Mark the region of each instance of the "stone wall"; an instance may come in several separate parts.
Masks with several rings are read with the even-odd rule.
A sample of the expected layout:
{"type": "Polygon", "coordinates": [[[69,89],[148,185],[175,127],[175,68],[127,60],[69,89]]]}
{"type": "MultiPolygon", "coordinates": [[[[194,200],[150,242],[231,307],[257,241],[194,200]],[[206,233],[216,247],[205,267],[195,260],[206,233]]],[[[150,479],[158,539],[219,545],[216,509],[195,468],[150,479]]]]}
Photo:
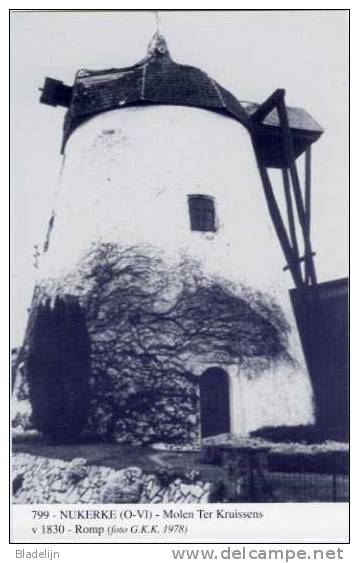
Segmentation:
{"type": "Polygon", "coordinates": [[[96,503],[208,503],[211,487],[210,483],[201,481],[196,473],[173,479],[162,470],[152,474],[146,474],[138,467],[130,467],[123,469],[115,469],[103,466],[87,465],[86,460],[81,458],[76,458],[70,462],[58,459],[46,458],[23,453],[13,454],[13,503],[18,504],[47,504],[58,503],[63,504],[96,503]]]}

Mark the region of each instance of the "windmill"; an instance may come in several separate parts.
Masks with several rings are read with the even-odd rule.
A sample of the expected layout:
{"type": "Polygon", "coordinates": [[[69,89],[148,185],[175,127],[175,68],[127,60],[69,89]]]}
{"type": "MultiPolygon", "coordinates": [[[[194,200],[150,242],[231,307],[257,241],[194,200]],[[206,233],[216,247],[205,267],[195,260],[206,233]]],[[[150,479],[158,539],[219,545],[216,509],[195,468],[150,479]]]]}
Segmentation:
{"type": "MultiPolygon", "coordinates": [[[[324,438],[346,438],[348,410],[347,387],[347,279],[318,283],[311,237],[311,148],[324,131],[306,111],[286,106],[284,89],[277,90],[262,103],[242,102],[201,70],[172,60],[164,37],[157,31],[150,43],[146,57],[131,67],[91,71],[86,69],[78,70],[73,86],[65,85],[59,80],[47,77],[42,89],[41,104],[66,107],[62,149],[69,161],[64,176],[65,198],[59,220],[55,214],[53,241],[46,242],[52,257],[47,268],[50,273],[56,262],[61,264],[66,254],[60,249],[65,235],[73,241],[73,264],[84,246],[91,244],[91,237],[112,237],[137,242],[154,240],[168,250],[169,240],[173,238],[172,250],[180,248],[184,239],[195,255],[219,264],[218,268],[226,274],[238,256],[238,273],[253,279],[253,285],[259,285],[263,272],[258,265],[265,255],[265,221],[256,211],[263,203],[252,204],[253,221],[238,207],[237,225],[233,209],[237,201],[231,198],[240,179],[229,176],[223,182],[227,187],[213,187],[213,178],[220,174],[212,162],[221,149],[215,138],[222,137],[227,153],[235,150],[236,135],[243,137],[241,164],[251,179],[259,173],[263,194],[249,192],[249,199],[264,196],[270,221],[277,238],[277,249],[270,242],[267,272],[272,284],[283,275],[278,266],[278,242],[284,258],[283,270],[289,272],[294,286],[290,294],[297,325],[314,393],[317,425],[324,438]],[[161,145],[161,132],[157,125],[161,119],[169,125],[165,146],[183,151],[183,166],[169,170],[156,145],[161,145]],[[169,180],[172,192],[167,200],[166,186],[155,190],[154,183],[162,184],[162,174],[173,177],[182,172],[187,183],[183,193],[178,180],[169,180]],[[190,162],[190,152],[184,154],[191,141],[201,169],[212,169],[205,182],[190,162]],[[115,189],[121,191],[126,213],[115,216],[113,196],[115,189]],[[176,223],[188,202],[191,226],[185,233],[186,223],[176,223]],[[82,234],[77,237],[80,216],[75,215],[81,207],[88,207],[88,213],[81,218],[82,234]],[[247,234],[247,251],[240,250],[235,240],[245,240],[245,235],[235,233],[238,229],[247,234]],[[273,168],[280,171],[281,184],[274,187],[271,175],[273,168]],[[304,179],[300,178],[297,164],[299,158],[305,158],[304,179]],[[159,200],[169,207],[160,217],[157,210],[159,200]],[[218,218],[221,204],[223,223],[218,226],[215,205],[218,199],[218,218]],[[182,125],[187,145],[177,141],[182,125]],[[155,154],[152,159],[148,133],[153,128],[152,148],[155,154]],[[101,218],[86,230],[94,215],[101,213],[101,218]],[[227,266],[222,266],[223,252],[230,253],[227,266]],[[208,147],[202,146],[207,134],[207,124],[213,138],[208,136],[208,147]],[[139,171],[141,158],[149,172],[139,171]],[[254,250],[257,228],[258,232],[258,250],[254,250]],[[251,142],[252,152],[249,156],[247,138],[251,142]],[[138,194],[132,184],[143,186],[138,194]],[[233,124],[242,126],[232,134],[233,124]],[[285,204],[281,205],[278,198],[279,191],[285,204]],[[101,195],[94,193],[101,184],[101,195]],[[171,207],[178,202],[178,213],[171,207]],[[138,167],[130,163],[139,158],[138,167]],[[205,167],[206,149],[209,156],[205,167]],[[228,139],[233,140],[230,150],[228,139]]],[[[229,430],[241,429],[240,415],[234,414],[236,402],[243,391],[232,372],[232,395],[226,391],[233,418],[229,430]]],[[[221,378],[211,370],[211,385],[221,378]]],[[[283,292],[283,300],[290,300],[283,292]]]]}

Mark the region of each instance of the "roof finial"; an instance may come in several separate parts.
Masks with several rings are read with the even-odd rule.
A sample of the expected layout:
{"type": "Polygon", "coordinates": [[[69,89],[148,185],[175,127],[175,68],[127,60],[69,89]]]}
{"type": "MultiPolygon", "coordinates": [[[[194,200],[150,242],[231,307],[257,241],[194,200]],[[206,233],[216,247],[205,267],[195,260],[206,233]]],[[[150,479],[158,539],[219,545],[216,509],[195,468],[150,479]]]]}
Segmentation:
{"type": "Polygon", "coordinates": [[[161,19],[160,15],[158,10],[155,10],[156,29],[156,33],[160,33],[161,19]]]}
{"type": "Polygon", "coordinates": [[[165,56],[169,57],[170,55],[166,41],[160,30],[161,22],[161,18],[158,10],[155,10],[156,27],[156,31],[149,44],[147,50],[149,56],[165,56]]]}

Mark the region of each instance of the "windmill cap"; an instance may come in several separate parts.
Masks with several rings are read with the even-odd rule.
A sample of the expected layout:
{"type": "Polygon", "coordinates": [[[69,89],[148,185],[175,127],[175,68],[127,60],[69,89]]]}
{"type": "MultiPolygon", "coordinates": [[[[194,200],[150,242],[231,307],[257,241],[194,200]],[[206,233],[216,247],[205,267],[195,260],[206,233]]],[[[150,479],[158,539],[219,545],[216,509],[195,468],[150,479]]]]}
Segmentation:
{"type": "MultiPolygon", "coordinates": [[[[172,59],[164,36],[158,30],[149,43],[145,58],[130,67],[95,70],[82,69],[77,72],[73,87],[63,85],[60,81],[47,78],[39,101],[51,105],[62,105],[68,108],[65,118],[63,144],[63,149],[72,132],[83,123],[95,115],[115,109],[139,105],[159,104],[195,107],[209,110],[232,118],[251,131],[253,125],[251,116],[258,105],[240,101],[231,93],[200,69],[192,66],[179,64],[172,59]]],[[[308,136],[308,142],[314,142],[323,131],[305,111],[288,107],[289,126],[308,136]]],[[[264,120],[263,129],[267,128],[270,135],[280,129],[276,115],[274,112],[264,120]]],[[[307,141],[299,144],[298,153],[303,151],[307,141]]],[[[268,137],[264,143],[269,146],[268,137]]]]}

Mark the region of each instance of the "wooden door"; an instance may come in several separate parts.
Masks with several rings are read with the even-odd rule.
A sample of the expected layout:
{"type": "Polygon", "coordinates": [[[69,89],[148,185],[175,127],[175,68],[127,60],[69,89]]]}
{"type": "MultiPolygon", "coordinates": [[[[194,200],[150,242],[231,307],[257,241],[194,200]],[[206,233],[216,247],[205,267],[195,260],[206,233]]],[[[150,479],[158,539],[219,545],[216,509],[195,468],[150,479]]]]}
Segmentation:
{"type": "Polygon", "coordinates": [[[229,378],[227,373],[221,368],[209,368],[202,375],[200,381],[200,398],[201,420],[201,430],[202,438],[230,432],[230,418],[229,395],[229,378]]]}

